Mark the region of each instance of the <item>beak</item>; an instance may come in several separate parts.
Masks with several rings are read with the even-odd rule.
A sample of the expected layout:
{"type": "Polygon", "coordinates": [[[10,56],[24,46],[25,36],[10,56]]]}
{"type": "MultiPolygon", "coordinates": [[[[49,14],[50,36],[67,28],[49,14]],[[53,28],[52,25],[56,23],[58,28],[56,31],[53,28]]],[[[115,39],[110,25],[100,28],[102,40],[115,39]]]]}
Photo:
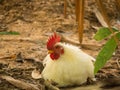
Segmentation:
{"type": "Polygon", "coordinates": [[[48,50],[48,54],[50,54],[54,52],[52,50],[48,50]]]}

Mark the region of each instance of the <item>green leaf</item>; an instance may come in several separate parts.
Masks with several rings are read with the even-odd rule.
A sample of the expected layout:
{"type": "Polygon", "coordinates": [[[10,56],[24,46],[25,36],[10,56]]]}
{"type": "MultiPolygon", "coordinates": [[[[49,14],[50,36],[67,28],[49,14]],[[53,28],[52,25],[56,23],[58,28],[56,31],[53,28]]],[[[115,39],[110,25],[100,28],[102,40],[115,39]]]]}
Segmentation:
{"type": "Polygon", "coordinates": [[[0,32],[0,35],[20,35],[20,33],[18,32],[12,32],[14,31],[10,32],[12,31],[8,32],[4,31],[2,32],[0,32]]]}
{"type": "Polygon", "coordinates": [[[94,73],[96,74],[100,68],[102,68],[105,64],[111,57],[117,46],[117,44],[113,37],[111,39],[107,41],[107,42],[102,49],[98,55],[96,59],[94,73]]]}
{"type": "MultiPolygon", "coordinates": [[[[110,28],[103,27],[101,28],[100,28],[94,37],[94,39],[98,41],[103,39],[110,35],[111,33],[109,29],[110,28]]],[[[113,32],[118,31],[117,29],[113,28],[112,27],[113,32]]]]}
{"type": "Polygon", "coordinates": [[[120,32],[116,34],[116,36],[120,41],[120,32]]]}

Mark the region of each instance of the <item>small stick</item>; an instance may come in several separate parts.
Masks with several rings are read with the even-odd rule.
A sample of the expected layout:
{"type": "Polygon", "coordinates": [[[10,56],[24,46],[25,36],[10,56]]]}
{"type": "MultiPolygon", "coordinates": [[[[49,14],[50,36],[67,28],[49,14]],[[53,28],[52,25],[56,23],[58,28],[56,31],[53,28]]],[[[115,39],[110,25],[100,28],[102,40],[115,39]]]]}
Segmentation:
{"type": "Polygon", "coordinates": [[[66,19],[66,15],[67,7],[67,0],[64,0],[64,16],[66,19]]]}

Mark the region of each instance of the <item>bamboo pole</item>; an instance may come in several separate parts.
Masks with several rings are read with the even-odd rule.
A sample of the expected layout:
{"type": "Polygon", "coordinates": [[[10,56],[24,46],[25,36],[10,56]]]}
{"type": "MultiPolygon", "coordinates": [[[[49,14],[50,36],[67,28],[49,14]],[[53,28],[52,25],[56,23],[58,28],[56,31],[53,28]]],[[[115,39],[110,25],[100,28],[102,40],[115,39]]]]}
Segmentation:
{"type": "Polygon", "coordinates": [[[64,0],[64,16],[66,19],[66,15],[67,7],[67,0],[64,0]]]}
{"type": "Polygon", "coordinates": [[[78,16],[79,18],[78,18],[78,32],[79,32],[79,41],[81,45],[83,39],[83,29],[84,29],[84,2],[85,0],[78,0],[79,2],[78,3],[79,3],[79,7],[77,8],[79,11],[78,11],[79,13],[78,13],[79,16],[78,16]],[[78,8],[79,8],[79,9],[78,8]]]}
{"type": "Polygon", "coordinates": [[[80,2],[79,4],[80,0],[75,0],[75,10],[76,20],[78,23],[79,17],[79,13],[80,9],[79,11],[80,8],[80,4],[79,6],[80,2]]]}

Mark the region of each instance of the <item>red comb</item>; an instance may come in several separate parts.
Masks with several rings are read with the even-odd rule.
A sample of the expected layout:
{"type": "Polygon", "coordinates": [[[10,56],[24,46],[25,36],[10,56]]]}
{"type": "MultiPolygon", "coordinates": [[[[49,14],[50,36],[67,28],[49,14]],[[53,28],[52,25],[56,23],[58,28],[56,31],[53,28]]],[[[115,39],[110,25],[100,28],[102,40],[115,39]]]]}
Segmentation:
{"type": "Polygon", "coordinates": [[[47,48],[48,50],[52,50],[54,45],[58,42],[60,41],[61,37],[56,34],[55,32],[48,40],[47,44],[47,48]]]}

